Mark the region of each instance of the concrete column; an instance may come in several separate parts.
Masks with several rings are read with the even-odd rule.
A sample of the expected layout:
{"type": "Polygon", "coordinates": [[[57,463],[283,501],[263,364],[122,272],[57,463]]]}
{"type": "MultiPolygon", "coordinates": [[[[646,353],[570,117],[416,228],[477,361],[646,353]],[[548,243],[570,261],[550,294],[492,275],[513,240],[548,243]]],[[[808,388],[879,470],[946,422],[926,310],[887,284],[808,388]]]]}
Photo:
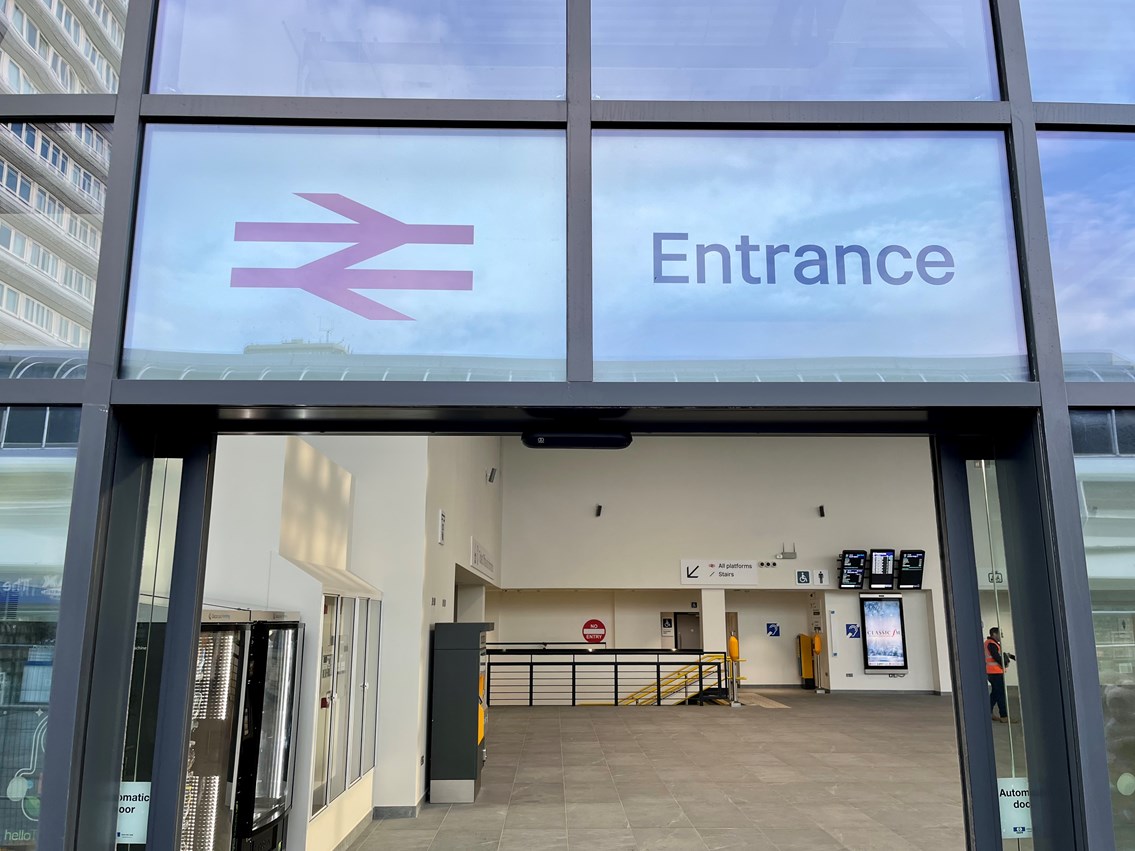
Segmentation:
{"type": "Polygon", "coordinates": [[[702,589],[700,601],[702,636],[702,644],[705,652],[721,653],[726,651],[725,591],[721,589],[702,589]]]}

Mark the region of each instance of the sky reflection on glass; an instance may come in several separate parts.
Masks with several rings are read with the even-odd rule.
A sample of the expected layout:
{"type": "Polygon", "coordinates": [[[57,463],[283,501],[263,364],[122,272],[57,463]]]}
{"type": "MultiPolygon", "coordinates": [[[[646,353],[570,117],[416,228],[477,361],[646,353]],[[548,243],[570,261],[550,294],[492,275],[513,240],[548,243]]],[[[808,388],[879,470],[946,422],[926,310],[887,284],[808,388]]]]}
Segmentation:
{"type": "MultiPolygon", "coordinates": [[[[304,367],[318,370],[322,378],[490,380],[551,380],[563,377],[566,342],[564,136],[552,131],[414,130],[186,127],[150,127],[147,138],[129,305],[124,373],[128,377],[232,377],[223,368],[253,370],[243,378],[297,378],[304,367]],[[333,291],[349,301],[345,306],[294,285],[238,285],[239,270],[292,270],[346,249],[359,240],[358,229],[338,231],[334,241],[316,242],[295,230],[304,223],[352,228],[346,217],[296,193],[341,194],[359,205],[411,225],[470,226],[471,236],[445,244],[422,244],[417,234],[405,244],[339,264],[351,270],[434,270],[430,284],[417,288],[402,275],[388,289],[338,288],[333,291]],[[281,241],[237,241],[237,223],[290,222],[281,241]],[[257,374],[259,363],[295,367],[296,373],[257,374]],[[471,289],[448,284],[453,273],[472,272],[471,289]],[[411,319],[381,318],[381,311],[396,312],[411,319]]],[[[329,280],[326,269],[303,278],[315,287],[329,280]]]]}
{"type": "Polygon", "coordinates": [[[1027,372],[1014,242],[1010,220],[1004,142],[1000,134],[600,131],[594,141],[594,342],[598,380],[1025,380],[1027,372]],[[934,284],[913,275],[919,251],[934,244],[949,249],[955,274],[945,282],[945,265],[926,269],[934,284]],[[860,255],[845,256],[845,284],[837,283],[836,246],[860,245],[869,257],[871,284],[864,284],[860,255]],[[745,237],[761,249],[750,252],[749,276],[762,283],[746,283],[741,248],[745,237]],[[883,252],[891,279],[913,272],[906,283],[886,283],[876,263],[883,252]],[[827,255],[827,283],[803,283],[820,277],[817,246],[827,255]],[[776,284],[769,283],[770,246],[789,246],[774,256],[776,284]],[[656,233],[671,234],[658,248],[656,233]],[[698,244],[706,247],[700,270],[698,244]]]}
{"type": "Polygon", "coordinates": [[[453,3],[439,0],[161,0],[151,92],[285,96],[506,99],[563,99],[565,90],[565,0],[480,0],[474,3],[453,3]]]}
{"type": "Polygon", "coordinates": [[[1049,238],[1066,375],[1069,380],[1130,380],[1135,371],[1135,220],[1135,137],[1124,134],[1041,133],[1039,140],[1049,238]]]}
{"type": "Polygon", "coordinates": [[[1135,5],[1127,0],[1020,0],[1034,100],[1056,102],[1135,103],[1135,5]]]}
{"type": "Polygon", "coordinates": [[[688,0],[592,0],[593,93],[603,100],[992,100],[999,95],[987,0],[729,0],[710,4],[688,0]]]}

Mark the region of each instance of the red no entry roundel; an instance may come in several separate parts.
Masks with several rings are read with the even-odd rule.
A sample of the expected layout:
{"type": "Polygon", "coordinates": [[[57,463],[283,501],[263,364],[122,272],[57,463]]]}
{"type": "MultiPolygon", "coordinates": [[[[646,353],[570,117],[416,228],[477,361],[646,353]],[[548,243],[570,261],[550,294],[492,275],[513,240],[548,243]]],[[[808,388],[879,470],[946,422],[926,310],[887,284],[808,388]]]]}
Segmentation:
{"type": "Polygon", "coordinates": [[[598,643],[604,641],[606,634],[606,628],[602,621],[595,619],[590,619],[584,625],[582,631],[583,638],[589,643],[598,643]]]}

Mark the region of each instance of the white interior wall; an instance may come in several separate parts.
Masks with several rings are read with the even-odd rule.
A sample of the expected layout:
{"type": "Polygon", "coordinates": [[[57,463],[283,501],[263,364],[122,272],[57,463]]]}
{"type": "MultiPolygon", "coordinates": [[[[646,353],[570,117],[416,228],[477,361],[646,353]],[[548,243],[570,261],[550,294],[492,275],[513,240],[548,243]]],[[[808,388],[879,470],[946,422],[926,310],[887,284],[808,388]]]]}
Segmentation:
{"type": "MultiPolygon", "coordinates": [[[[625,451],[529,450],[514,438],[503,439],[504,493],[501,586],[510,589],[681,589],[681,559],[719,559],[771,561],[777,566],[756,571],[758,589],[797,589],[795,570],[824,571],[826,589],[832,586],[837,553],[846,548],[890,547],[927,550],[924,586],[931,592],[909,606],[908,629],[920,632],[909,640],[916,677],[869,679],[871,689],[914,690],[918,681],[928,690],[950,689],[949,659],[945,640],[945,622],[932,469],[928,440],[918,437],[640,437],[625,451]],[[774,555],[795,545],[797,559],[775,560],[774,555]]],[[[832,688],[861,688],[862,662],[858,676],[834,669],[832,688]]],[[[709,595],[714,604],[701,612],[715,622],[702,635],[724,639],[724,624],[717,624],[717,595],[709,595]]],[[[520,614],[501,599],[499,635],[510,632],[509,619],[520,614]]],[[[557,635],[582,613],[558,610],[557,635]]]]}
{"type": "Polygon", "coordinates": [[[741,658],[745,660],[741,665],[741,674],[745,679],[744,685],[799,685],[800,679],[797,658],[797,636],[802,633],[810,634],[807,592],[787,591],[742,590],[725,592],[725,610],[738,614],[738,639],[741,658]],[[780,634],[777,638],[767,634],[768,623],[779,624],[780,634]]]}

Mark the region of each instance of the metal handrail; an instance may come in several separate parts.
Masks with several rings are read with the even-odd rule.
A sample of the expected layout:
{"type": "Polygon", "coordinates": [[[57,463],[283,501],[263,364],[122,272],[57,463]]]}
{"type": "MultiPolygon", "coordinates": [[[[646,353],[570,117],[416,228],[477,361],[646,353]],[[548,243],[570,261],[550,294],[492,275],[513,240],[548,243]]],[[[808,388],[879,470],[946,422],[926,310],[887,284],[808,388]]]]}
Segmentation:
{"type": "Polygon", "coordinates": [[[639,648],[623,650],[590,648],[583,650],[536,648],[520,651],[494,647],[488,649],[486,700],[490,705],[661,705],[668,702],[702,701],[709,691],[726,687],[724,654],[705,654],[700,651],[672,651],[639,648]]]}

